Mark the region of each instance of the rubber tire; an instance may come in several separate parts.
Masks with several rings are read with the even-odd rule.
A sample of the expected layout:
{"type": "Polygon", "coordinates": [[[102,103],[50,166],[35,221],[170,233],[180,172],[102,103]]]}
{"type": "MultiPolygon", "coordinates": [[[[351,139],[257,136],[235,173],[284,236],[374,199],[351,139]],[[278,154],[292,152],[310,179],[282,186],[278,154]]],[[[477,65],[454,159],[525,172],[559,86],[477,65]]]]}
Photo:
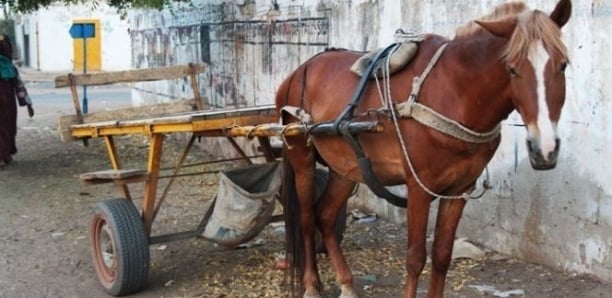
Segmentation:
{"type": "Polygon", "coordinates": [[[121,296],[130,294],[140,291],[145,287],[148,277],[150,257],[148,240],[140,214],[132,202],[125,199],[109,199],[97,203],[92,210],[94,214],[89,227],[90,246],[95,269],[99,282],[107,293],[113,296],[121,296]],[[105,261],[103,251],[107,251],[110,247],[113,258],[105,261]],[[108,244],[103,249],[102,244],[108,244]]]}
{"type": "MultiPolygon", "coordinates": [[[[329,175],[328,171],[318,168],[317,168],[315,172],[315,194],[317,203],[320,198],[327,185],[329,175]]],[[[346,228],[347,214],[347,205],[346,202],[339,212],[336,221],[334,230],[339,243],[341,243],[343,239],[343,235],[346,228]]],[[[326,249],[324,244],[321,238],[320,232],[318,230],[315,235],[316,253],[326,253],[326,249]]]]}

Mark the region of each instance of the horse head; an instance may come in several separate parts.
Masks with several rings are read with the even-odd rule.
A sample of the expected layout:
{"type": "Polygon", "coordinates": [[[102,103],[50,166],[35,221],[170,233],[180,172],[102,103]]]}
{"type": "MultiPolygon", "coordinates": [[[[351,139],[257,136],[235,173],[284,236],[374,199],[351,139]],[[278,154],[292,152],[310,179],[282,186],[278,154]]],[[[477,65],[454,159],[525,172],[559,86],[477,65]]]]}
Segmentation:
{"type": "Polygon", "coordinates": [[[567,49],[561,39],[561,27],[566,24],[571,14],[571,0],[561,0],[549,16],[538,10],[528,10],[509,17],[493,21],[475,21],[481,26],[495,36],[506,39],[506,45],[502,55],[502,59],[506,67],[509,80],[509,91],[513,106],[520,114],[528,132],[527,146],[532,167],[537,170],[545,170],[555,168],[560,146],[560,140],[557,133],[557,125],[565,99],[565,70],[568,63],[567,49]]]}

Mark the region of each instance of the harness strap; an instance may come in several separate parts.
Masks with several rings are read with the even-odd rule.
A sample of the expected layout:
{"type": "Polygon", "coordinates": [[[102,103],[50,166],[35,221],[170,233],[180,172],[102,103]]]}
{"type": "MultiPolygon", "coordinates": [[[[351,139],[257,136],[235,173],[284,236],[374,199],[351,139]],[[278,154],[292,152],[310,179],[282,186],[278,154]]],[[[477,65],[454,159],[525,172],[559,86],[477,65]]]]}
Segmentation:
{"type": "Polygon", "coordinates": [[[424,125],[466,142],[475,143],[487,143],[495,139],[500,135],[501,129],[501,125],[497,125],[493,130],[483,133],[476,132],[463,126],[458,122],[447,117],[424,105],[417,102],[405,102],[394,105],[399,117],[411,117],[418,122],[424,125]]]}
{"type": "Polygon", "coordinates": [[[406,208],[407,204],[407,200],[388,191],[381,183],[373,171],[371,161],[365,154],[359,143],[351,133],[347,129],[351,120],[354,116],[354,110],[359,104],[363,96],[369,78],[378,66],[380,61],[400,45],[395,43],[378,52],[374,57],[373,57],[361,78],[352,97],[350,102],[344,111],[335,119],[333,124],[336,134],[343,136],[345,140],[351,147],[357,156],[358,164],[365,182],[373,193],[379,197],[383,198],[393,205],[406,208]]]}
{"type": "Polygon", "coordinates": [[[395,110],[398,112],[398,116],[407,118],[411,117],[415,120],[424,125],[464,141],[474,143],[486,143],[495,139],[500,135],[501,129],[501,123],[490,131],[482,133],[474,131],[424,105],[417,102],[418,97],[420,93],[422,85],[429,74],[435,65],[439,60],[447,44],[444,44],[438,49],[421,75],[417,76],[413,79],[413,87],[408,100],[394,105],[395,110]]]}
{"type": "Polygon", "coordinates": [[[361,78],[358,84],[352,97],[350,102],[343,112],[335,119],[334,124],[338,131],[339,124],[343,120],[351,120],[354,116],[354,110],[359,104],[361,100],[370,76],[375,70],[378,66],[379,61],[381,61],[383,57],[387,56],[387,55],[400,44],[394,43],[380,51],[371,59],[369,64],[361,78]]]}
{"type": "Polygon", "coordinates": [[[373,170],[370,159],[366,157],[359,143],[355,138],[355,137],[348,129],[350,121],[342,121],[340,127],[340,133],[351,147],[357,156],[358,164],[362,174],[365,183],[376,196],[383,198],[389,203],[398,207],[407,208],[407,200],[404,198],[396,195],[386,189],[380,182],[373,170]]]}
{"type": "MultiPolygon", "coordinates": [[[[459,195],[442,195],[434,192],[423,183],[416,172],[409,156],[406,145],[400,131],[397,114],[401,117],[411,117],[418,122],[459,139],[469,142],[478,143],[485,143],[498,137],[501,129],[501,125],[499,125],[489,132],[483,133],[475,132],[463,126],[459,123],[442,115],[430,108],[416,102],[422,84],[441,56],[447,44],[445,44],[439,48],[430,61],[422,75],[414,78],[414,86],[409,98],[406,102],[395,105],[390,109],[392,117],[402,150],[411,172],[416,181],[422,189],[430,195],[442,199],[476,199],[481,197],[490,188],[488,170],[485,166],[486,178],[483,182],[483,188],[480,194],[476,195],[472,194],[473,188],[467,193],[459,195]]],[[[390,99],[388,105],[392,105],[390,99]]]]}

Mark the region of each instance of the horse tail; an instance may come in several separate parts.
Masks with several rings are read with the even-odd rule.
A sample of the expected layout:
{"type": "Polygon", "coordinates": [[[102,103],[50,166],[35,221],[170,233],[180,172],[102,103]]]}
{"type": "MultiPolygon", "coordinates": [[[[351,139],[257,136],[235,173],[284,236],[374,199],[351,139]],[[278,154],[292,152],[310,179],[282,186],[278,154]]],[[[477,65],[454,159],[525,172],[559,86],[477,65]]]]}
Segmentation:
{"type": "MultiPolygon", "coordinates": [[[[285,257],[288,267],[285,273],[285,283],[288,287],[289,297],[297,297],[300,292],[304,264],[303,241],[299,221],[300,215],[300,211],[295,181],[295,173],[287,153],[287,144],[284,145],[282,156],[282,160],[280,200],[283,206],[284,219],[285,223],[285,257]]],[[[280,110],[285,106],[290,105],[297,105],[291,99],[296,97],[293,87],[299,75],[298,68],[291,73],[281,84],[277,90],[276,95],[275,102],[277,114],[280,119],[281,124],[285,125],[294,120],[290,116],[280,110]]]]}
{"type": "MultiPolygon", "coordinates": [[[[285,226],[286,248],[286,260],[289,266],[286,272],[286,283],[289,287],[290,297],[295,297],[304,291],[302,283],[305,267],[304,241],[300,225],[300,208],[295,181],[295,173],[292,165],[286,152],[288,144],[285,144],[282,161],[282,182],[280,198],[283,205],[285,226]]],[[[282,107],[289,105],[304,107],[306,87],[307,66],[310,61],[321,54],[321,53],[311,58],[296,69],[282,82],[277,91],[275,101],[277,113],[281,121],[281,123],[285,125],[296,120],[289,115],[281,112],[282,107]]]]}
{"type": "Polygon", "coordinates": [[[288,263],[289,267],[286,273],[286,284],[288,284],[290,293],[289,297],[296,297],[303,290],[301,285],[304,272],[304,265],[305,261],[303,247],[304,247],[300,224],[300,205],[297,199],[297,194],[295,182],[295,173],[293,168],[285,153],[283,153],[282,172],[281,200],[283,204],[285,227],[286,262],[288,263]]]}

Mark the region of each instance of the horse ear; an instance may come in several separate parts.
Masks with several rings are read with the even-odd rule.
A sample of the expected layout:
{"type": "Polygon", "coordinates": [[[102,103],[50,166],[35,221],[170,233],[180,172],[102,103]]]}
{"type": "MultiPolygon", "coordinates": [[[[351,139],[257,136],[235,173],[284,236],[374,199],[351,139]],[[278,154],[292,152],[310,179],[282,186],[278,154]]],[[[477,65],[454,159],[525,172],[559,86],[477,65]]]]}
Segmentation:
{"type": "Polygon", "coordinates": [[[570,0],[560,0],[551,14],[550,17],[559,27],[560,28],[564,26],[567,22],[571,16],[572,4],[570,0]]]}
{"type": "Polygon", "coordinates": [[[504,20],[494,21],[474,21],[481,26],[486,30],[492,34],[498,37],[506,38],[510,38],[515,29],[517,22],[517,18],[509,18],[504,20]]]}

